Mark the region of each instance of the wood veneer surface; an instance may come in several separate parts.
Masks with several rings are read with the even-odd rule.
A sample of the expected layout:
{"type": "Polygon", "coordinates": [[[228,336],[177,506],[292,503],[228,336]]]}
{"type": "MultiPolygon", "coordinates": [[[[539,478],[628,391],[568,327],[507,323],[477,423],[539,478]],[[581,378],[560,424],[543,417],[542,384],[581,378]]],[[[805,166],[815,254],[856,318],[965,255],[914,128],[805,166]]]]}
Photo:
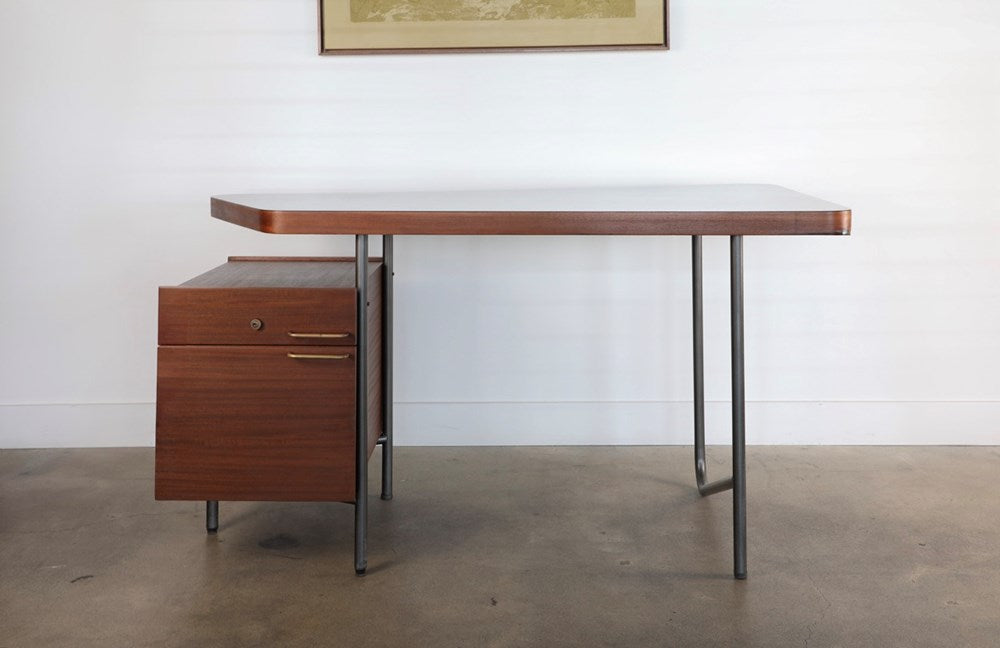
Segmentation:
{"type": "Polygon", "coordinates": [[[296,352],[322,354],[336,353],[350,356],[339,360],[304,360],[287,358],[290,347],[266,346],[160,346],[158,353],[155,490],[156,499],[227,500],[354,501],[355,396],[356,364],[354,347],[293,347],[296,352]]]}
{"type": "Polygon", "coordinates": [[[276,259],[231,257],[229,261],[189,280],[179,285],[186,288],[267,288],[318,288],[355,290],[355,265],[353,260],[332,260],[281,258],[276,259]]]}
{"type": "Polygon", "coordinates": [[[751,235],[850,234],[851,211],[842,206],[775,185],[738,184],[734,185],[674,185],[635,187],[540,189],[489,191],[310,194],[249,194],[212,197],[212,217],[264,232],[296,234],[567,235],[751,235]]]}
{"type": "MultiPolygon", "coordinates": [[[[329,261],[256,260],[252,261],[231,261],[177,286],[161,287],[159,294],[159,343],[170,345],[199,344],[227,344],[356,345],[356,317],[355,265],[353,261],[329,261]],[[290,337],[288,332],[345,334],[345,337],[323,339],[290,337]],[[251,328],[251,319],[263,322],[259,329],[251,328]]],[[[381,290],[382,264],[379,260],[369,260],[369,281],[372,292],[381,290]]]]}
{"type": "MultiPolygon", "coordinates": [[[[353,345],[357,310],[354,259],[237,258],[178,287],[161,288],[161,346],[158,353],[156,491],[157,499],[223,500],[354,501],[356,349],[353,345]],[[307,329],[321,328],[331,316],[349,326],[351,337],[334,341],[337,347],[288,337],[280,323],[297,315],[307,329]],[[229,325],[234,305],[270,314],[271,337],[251,337],[269,330],[252,331],[240,315],[238,331],[229,325]],[[339,360],[287,358],[289,353],[350,356],[339,360]],[[269,282],[270,288],[250,287],[269,282]],[[249,335],[253,343],[240,342],[249,335]]],[[[381,327],[384,266],[379,258],[369,260],[368,457],[382,432],[381,327]]]]}

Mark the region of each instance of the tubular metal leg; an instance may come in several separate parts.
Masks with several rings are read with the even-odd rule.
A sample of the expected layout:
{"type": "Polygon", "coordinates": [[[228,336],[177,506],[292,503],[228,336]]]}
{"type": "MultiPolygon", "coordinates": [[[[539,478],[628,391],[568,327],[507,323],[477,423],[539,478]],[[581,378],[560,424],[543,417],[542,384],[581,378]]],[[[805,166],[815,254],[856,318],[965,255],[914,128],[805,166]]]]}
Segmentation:
{"type": "Polygon", "coordinates": [[[747,575],[746,517],[745,419],[744,360],[744,333],[742,236],[730,236],[731,339],[732,391],[733,517],[734,541],[734,574],[737,579],[745,579],[747,575]]]}
{"type": "Polygon", "coordinates": [[[381,500],[391,500],[393,496],[392,488],[393,466],[393,273],[393,236],[383,235],[383,259],[384,265],[382,319],[382,355],[383,435],[381,440],[382,450],[382,485],[381,500]]]}
{"type": "Polygon", "coordinates": [[[355,532],[355,569],[357,574],[364,574],[367,567],[367,467],[368,423],[367,419],[368,389],[368,335],[367,328],[368,276],[368,235],[356,235],[356,279],[357,301],[356,354],[356,467],[355,532]]]}
{"type": "Polygon", "coordinates": [[[696,481],[699,493],[704,496],[727,490],[733,487],[733,478],[727,478],[710,483],[707,482],[707,468],[705,452],[704,401],[704,361],[702,256],[702,237],[696,234],[692,239],[692,279],[693,325],[694,395],[695,455],[696,481]]]}
{"type": "Polygon", "coordinates": [[[704,496],[731,489],[733,493],[734,575],[736,579],[745,579],[747,575],[745,429],[743,274],[742,261],[742,236],[730,236],[730,287],[732,395],[732,436],[733,476],[707,484],[707,467],[705,459],[704,413],[703,305],[702,272],[702,236],[692,236],[694,385],[695,457],[697,486],[700,494],[704,496]]]}
{"type": "Polygon", "coordinates": [[[212,534],[216,533],[218,529],[218,509],[219,501],[206,501],[206,529],[207,533],[212,534]]]}

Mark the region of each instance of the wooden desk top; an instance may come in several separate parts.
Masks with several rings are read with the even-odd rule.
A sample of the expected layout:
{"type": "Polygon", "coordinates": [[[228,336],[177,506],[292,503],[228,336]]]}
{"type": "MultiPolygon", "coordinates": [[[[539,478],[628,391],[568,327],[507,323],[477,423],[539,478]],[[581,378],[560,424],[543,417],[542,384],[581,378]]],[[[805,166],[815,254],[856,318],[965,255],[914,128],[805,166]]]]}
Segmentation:
{"type": "Polygon", "coordinates": [[[432,192],[308,194],[250,194],[215,196],[211,201],[211,216],[262,232],[284,234],[490,235],[761,235],[850,234],[851,216],[850,209],[775,185],[735,184],[731,185],[667,185],[663,186],[432,192]]]}

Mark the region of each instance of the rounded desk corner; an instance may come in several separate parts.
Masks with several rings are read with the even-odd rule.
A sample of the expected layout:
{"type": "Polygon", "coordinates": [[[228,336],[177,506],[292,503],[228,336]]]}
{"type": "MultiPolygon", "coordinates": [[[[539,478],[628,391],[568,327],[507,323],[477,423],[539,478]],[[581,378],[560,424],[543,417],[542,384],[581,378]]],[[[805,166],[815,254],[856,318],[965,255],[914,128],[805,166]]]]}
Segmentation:
{"type": "Polygon", "coordinates": [[[224,197],[212,196],[210,215],[214,218],[237,225],[265,233],[277,234],[290,233],[282,224],[280,216],[285,212],[257,208],[238,203],[231,202],[224,197]]]}
{"type": "Polygon", "coordinates": [[[851,234],[852,226],[852,211],[848,209],[834,213],[834,218],[835,234],[847,236],[851,234]]]}
{"type": "Polygon", "coordinates": [[[270,210],[264,210],[256,209],[255,211],[257,226],[254,228],[261,232],[271,234],[283,234],[288,232],[282,227],[280,217],[282,213],[270,210]]]}

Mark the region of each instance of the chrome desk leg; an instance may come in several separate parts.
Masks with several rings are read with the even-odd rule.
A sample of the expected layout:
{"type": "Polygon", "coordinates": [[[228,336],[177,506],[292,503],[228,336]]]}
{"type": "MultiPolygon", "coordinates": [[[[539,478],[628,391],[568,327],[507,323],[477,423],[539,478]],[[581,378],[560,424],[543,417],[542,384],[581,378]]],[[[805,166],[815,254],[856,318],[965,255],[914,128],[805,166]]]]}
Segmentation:
{"type": "Polygon", "coordinates": [[[367,315],[368,289],[368,235],[356,235],[356,279],[357,301],[356,350],[356,466],[355,531],[355,571],[360,575],[365,573],[367,566],[367,459],[368,419],[367,415],[368,393],[368,348],[367,315]]]}
{"type": "Polygon", "coordinates": [[[219,501],[206,501],[206,529],[207,533],[212,534],[216,533],[218,529],[218,509],[219,501]]]}
{"type": "Polygon", "coordinates": [[[743,316],[742,236],[731,236],[730,245],[731,336],[732,386],[732,434],[733,476],[707,484],[707,467],[705,457],[704,416],[703,300],[702,277],[702,236],[692,236],[694,387],[695,457],[697,486],[700,494],[704,496],[733,489],[734,576],[738,579],[745,579],[747,574],[746,527],[745,436],[744,349],[743,316]]]}
{"type": "Polygon", "coordinates": [[[733,494],[734,562],[734,574],[737,579],[745,579],[747,575],[746,520],[745,416],[744,363],[744,326],[742,236],[730,236],[731,347],[732,379],[732,428],[733,494]]]}
{"type": "Polygon", "coordinates": [[[392,500],[393,454],[393,273],[393,236],[383,235],[383,260],[384,264],[382,316],[382,363],[383,433],[380,439],[382,447],[382,485],[381,500],[392,500]]]}
{"type": "Polygon", "coordinates": [[[702,250],[702,237],[697,235],[692,237],[692,282],[693,309],[694,405],[694,424],[696,481],[699,493],[704,496],[727,490],[733,487],[733,481],[731,477],[708,483],[705,450],[705,435],[704,366],[703,313],[702,250]]]}

